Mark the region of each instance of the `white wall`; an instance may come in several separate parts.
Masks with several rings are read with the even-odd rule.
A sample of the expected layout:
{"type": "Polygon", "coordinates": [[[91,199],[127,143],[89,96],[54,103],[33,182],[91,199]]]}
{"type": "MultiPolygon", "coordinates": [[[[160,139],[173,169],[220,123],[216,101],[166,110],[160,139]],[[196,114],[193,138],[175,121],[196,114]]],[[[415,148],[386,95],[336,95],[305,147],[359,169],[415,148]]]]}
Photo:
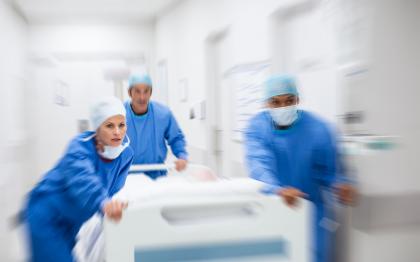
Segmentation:
{"type": "Polygon", "coordinates": [[[337,60],[339,48],[336,45],[338,36],[335,26],[337,20],[337,2],[327,1],[305,1],[286,9],[285,9],[273,15],[272,33],[273,37],[273,67],[275,72],[287,72],[297,76],[300,96],[300,107],[320,115],[332,123],[336,123],[341,112],[338,105],[340,93],[340,87],[337,80],[338,66],[337,60]]]}
{"type": "Polygon", "coordinates": [[[106,58],[112,55],[117,56],[123,56],[143,55],[146,62],[152,59],[154,38],[153,24],[145,24],[143,25],[123,25],[119,26],[105,25],[32,25],[30,29],[31,52],[37,55],[55,55],[59,57],[64,55],[68,56],[72,55],[75,60],[74,56],[80,57],[84,55],[96,58],[101,56],[106,58]]]}
{"type": "Polygon", "coordinates": [[[25,178],[24,160],[25,153],[24,148],[26,139],[25,134],[25,130],[23,117],[26,112],[26,108],[23,97],[25,90],[24,80],[25,76],[25,67],[27,47],[27,25],[24,19],[5,1],[0,1],[0,108],[0,112],[2,116],[0,132],[0,171],[0,206],[2,207],[0,213],[0,261],[11,261],[15,258],[19,252],[16,245],[17,239],[11,230],[10,223],[12,217],[20,207],[22,196],[25,189],[25,178]]]}
{"type": "Polygon", "coordinates": [[[420,77],[418,73],[420,62],[420,36],[417,29],[420,25],[420,2],[414,1],[379,0],[377,1],[355,1],[355,7],[359,14],[366,14],[362,18],[364,29],[358,22],[352,40],[360,43],[356,36],[366,36],[361,40],[364,46],[352,54],[355,60],[365,60],[364,73],[348,77],[345,82],[348,95],[347,110],[364,111],[364,121],[354,125],[347,125],[348,130],[374,134],[398,136],[397,145],[394,150],[380,152],[371,155],[354,157],[363,201],[371,196],[375,196],[375,202],[361,202],[353,214],[353,220],[364,221],[369,227],[366,231],[359,228],[350,231],[352,240],[350,261],[419,261],[419,245],[420,247],[418,200],[420,193],[420,168],[418,161],[420,142],[418,138],[420,124],[418,99],[420,95],[420,77]]]}
{"type": "MultiPolygon", "coordinates": [[[[366,61],[366,73],[347,78],[347,89],[351,97],[348,101],[347,108],[354,111],[361,110],[365,113],[364,121],[358,126],[356,131],[377,134],[398,136],[396,150],[365,157],[360,160],[359,172],[363,191],[367,193],[385,194],[394,193],[420,192],[420,167],[417,163],[420,142],[418,138],[418,130],[420,126],[420,121],[416,114],[420,111],[417,100],[420,95],[419,83],[420,77],[417,72],[419,67],[420,55],[418,48],[420,44],[420,37],[417,31],[420,21],[418,14],[420,10],[420,4],[416,1],[403,1],[388,0],[384,1],[373,1],[369,4],[360,1],[357,7],[367,13],[370,22],[368,47],[369,55],[358,55],[366,61]]],[[[349,130],[355,127],[350,125],[349,130]]]]}
{"type": "Polygon", "coordinates": [[[23,89],[23,81],[27,51],[27,26],[25,20],[5,1],[0,1],[1,7],[0,12],[0,51],[1,55],[0,64],[0,77],[1,83],[0,90],[1,94],[0,99],[1,99],[0,108],[1,112],[14,113],[11,115],[6,115],[5,121],[9,124],[11,128],[7,129],[2,128],[0,132],[1,137],[5,137],[8,139],[2,139],[0,145],[6,144],[13,140],[22,139],[22,108],[16,104],[23,89]]]}

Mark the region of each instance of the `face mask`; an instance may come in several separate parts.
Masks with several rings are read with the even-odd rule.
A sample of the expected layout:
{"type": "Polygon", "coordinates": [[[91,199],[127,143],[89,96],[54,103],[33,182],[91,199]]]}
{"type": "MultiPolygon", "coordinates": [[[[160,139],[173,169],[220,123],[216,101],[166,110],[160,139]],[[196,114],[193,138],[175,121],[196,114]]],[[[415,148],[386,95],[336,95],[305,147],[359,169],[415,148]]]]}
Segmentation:
{"type": "Polygon", "coordinates": [[[130,143],[128,136],[127,137],[127,142],[118,146],[112,147],[114,146],[104,146],[104,151],[102,152],[98,152],[103,158],[107,159],[112,160],[118,157],[124,150],[124,149],[128,147],[130,143]]]}
{"type": "Polygon", "coordinates": [[[295,105],[291,105],[293,106],[275,108],[269,109],[270,114],[272,117],[275,123],[280,126],[288,126],[292,124],[297,118],[298,117],[297,110],[297,106],[295,105]]]}

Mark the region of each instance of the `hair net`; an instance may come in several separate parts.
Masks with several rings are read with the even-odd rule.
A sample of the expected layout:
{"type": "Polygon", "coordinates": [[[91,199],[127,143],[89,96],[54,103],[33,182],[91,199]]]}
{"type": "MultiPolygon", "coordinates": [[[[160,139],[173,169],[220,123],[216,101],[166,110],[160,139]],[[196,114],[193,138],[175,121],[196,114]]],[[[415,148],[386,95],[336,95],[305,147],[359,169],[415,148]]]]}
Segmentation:
{"type": "Polygon", "coordinates": [[[122,103],[118,98],[111,96],[110,97],[106,97],[99,100],[95,103],[93,105],[91,108],[90,115],[93,130],[97,130],[101,124],[107,120],[109,118],[113,116],[120,115],[126,116],[126,111],[122,103]]]}
{"type": "Polygon", "coordinates": [[[264,86],[264,99],[268,99],[275,96],[282,95],[290,94],[298,96],[298,94],[296,86],[296,81],[294,77],[290,75],[275,75],[270,77],[265,81],[264,86]]]}
{"type": "Polygon", "coordinates": [[[150,87],[152,87],[152,81],[149,75],[145,74],[141,75],[134,75],[130,76],[129,81],[128,79],[128,84],[129,88],[130,88],[137,84],[144,84],[150,87]]]}

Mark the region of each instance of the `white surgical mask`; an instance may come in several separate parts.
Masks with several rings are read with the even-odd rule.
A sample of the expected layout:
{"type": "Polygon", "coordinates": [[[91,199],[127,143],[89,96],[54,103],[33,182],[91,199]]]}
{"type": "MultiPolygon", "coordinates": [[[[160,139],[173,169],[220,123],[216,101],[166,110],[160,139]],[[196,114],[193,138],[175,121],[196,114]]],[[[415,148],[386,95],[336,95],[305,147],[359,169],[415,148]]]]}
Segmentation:
{"type": "Polygon", "coordinates": [[[273,108],[269,109],[270,114],[272,117],[275,123],[280,126],[288,126],[294,123],[295,120],[297,119],[298,115],[297,105],[292,105],[292,106],[273,108]]]}
{"type": "Polygon", "coordinates": [[[112,160],[116,158],[129,146],[130,142],[130,141],[127,135],[127,142],[118,146],[104,146],[104,151],[102,152],[98,152],[103,158],[107,159],[112,160]]]}

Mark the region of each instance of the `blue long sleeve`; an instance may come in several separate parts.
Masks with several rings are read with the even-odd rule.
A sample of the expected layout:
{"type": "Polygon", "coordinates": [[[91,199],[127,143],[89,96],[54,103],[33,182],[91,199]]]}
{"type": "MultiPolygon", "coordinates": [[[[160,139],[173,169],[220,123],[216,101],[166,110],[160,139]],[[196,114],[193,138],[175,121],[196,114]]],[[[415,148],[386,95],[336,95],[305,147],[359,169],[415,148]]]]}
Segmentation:
{"type": "MultiPolygon", "coordinates": [[[[245,132],[245,151],[246,163],[248,170],[250,176],[255,179],[266,183],[272,185],[281,186],[282,184],[276,175],[277,171],[273,169],[276,159],[272,150],[270,150],[269,146],[264,138],[260,128],[258,126],[258,122],[252,122],[245,132]]],[[[270,189],[267,188],[267,192],[275,190],[274,188],[270,189]]]]}
{"type": "Polygon", "coordinates": [[[333,129],[329,129],[324,144],[323,149],[319,150],[319,154],[315,162],[317,164],[318,172],[317,171],[318,176],[316,177],[323,186],[330,188],[337,184],[356,184],[355,178],[351,178],[345,162],[343,157],[340,153],[338,149],[338,140],[337,142],[338,133],[333,129]]]}
{"type": "Polygon", "coordinates": [[[115,194],[122,189],[125,184],[127,175],[128,175],[129,171],[130,168],[133,160],[133,156],[131,156],[127,162],[121,168],[120,174],[114,186],[111,190],[109,196],[111,197],[115,194]]]}
{"type": "Polygon", "coordinates": [[[165,133],[165,137],[174,155],[178,158],[184,159],[186,160],[188,159],[188,155],[186,149],[186,143],[184,135],[178,124],[176,120],[172,114],[170,114],[170,117],[168,126],[165,133]]]}
{"type": "Polygon", "coordinates": [[[62,164],[67,168],[62,168],[62,174],[64,178],[65,188],[66,195],[71,199],[73,204],[78,209],[77,212],[83,212],[88,217],[89,217],[100,210],[102,202],[108,197],[108,195],[99,176],[95,172],[94,166],[91,161],[83,156],[73,155],[68,155],[62,164]]]}
{"type": "Polygon", "coordinates": [[[338,177],[337,174],[338,158],[338,154],[336,145],[335,136],[328,129],[325,133],[329,135],[319,136],[323,139],[320,139],[319,144],[314,150],[313,157],[313,161],[314,177],[318,182],[321,185],[325,187],[329,187],[333,186],[336,182],[338,177]]]}

